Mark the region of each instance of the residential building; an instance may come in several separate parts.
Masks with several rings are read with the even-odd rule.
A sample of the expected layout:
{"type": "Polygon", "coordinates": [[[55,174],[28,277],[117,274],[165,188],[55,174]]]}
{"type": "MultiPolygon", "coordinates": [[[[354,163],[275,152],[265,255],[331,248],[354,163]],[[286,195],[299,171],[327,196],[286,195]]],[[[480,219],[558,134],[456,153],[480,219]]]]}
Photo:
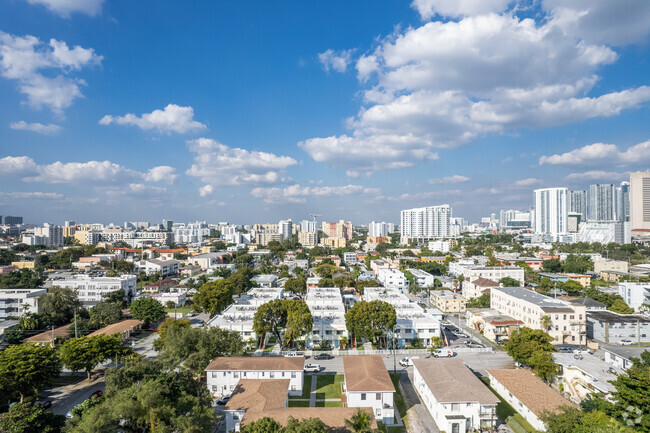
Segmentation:
{"type": "Polygon", "coordinates": [[[298,234],[298,241],[303,247],[312,248],[318,244],[318,236],[317,232],[300,231],[298,234]]]}
{"type": "Polygon", "coordinates": [[[500,283],[487,278],[481,277],[477,278],[471,278],[467,279],[463,282],[462,289],[462,294],[468,299],[470,299],[482,296],[484,294],[489,294],[492,287],[500,287],[500,283]]]}
{"type": "Polygon", "coordinates": [[[47,247],[56,247],[63,246],[64,242],[62,227],[48,223],[46,223],[41,227],[35,227],[32,234],[24,234],[22,238],[22,242],[28,245],[43,245],[47,247]]]}
{"type": "Polygon", "coordinates": [[[588,221],[611,221],[615,220],[615,188],[613,184],[590,184],[589,194],[588,221]]]}
{"type": "Polygon", "coordinates": [[[587,191],[583,190],[579,190],[577,191],[569,191],[569,212],[576,213],[580,215],[580,221],[587,221],[587,191]]]}
{"type": "Polygon", "coordinates": [[[317,266],[324,261],[327,260],[331,261],[335,266],[340,266],[341,264],[341,258],[337,255],[330,255],[332,256],[327,256],[315,257],[314,260],[314,264],[317,266]]]}
{"type": "Polygon", "coordinates": [[[113,335],[120,335],[122,338],[127,339],[129,338],[134,334],[139,332],[144,322],[139,320],[132,319],[129,319],[108,325],[93,332],[87,335],[91,337],[102,335],[110,336],[113,335]]]}
{"type": "Polygon", "coordinates": [[[413,359],[413,385],[440,430],[448,432],[469,433],[486,427],[495,428],[497,420],[496,409],[499,400],[458,357],[449,359],[413,359]]]}
{"type": "Polygon", "coordinates": [[[333,249],[340,248],[345,248],[347,244],[347,242],[345,238],[339,237],[329,237],[327,238],[322,238],[321,243],[325,246],[333,249]]]}
{"type": "Polygon", "coordinates": [[[616,209],[615,214],[616,220],[621,221],[629,221],[630,211],[630,182],[622,181],[620,186],[616,187],[615,195],[616,201],[616,209]]]}
{"type": "Polygon", "coordinates": [[[650,172],[632,172],[630,175],[630,186],[629,193],[631,230],[647,231],[650,230],[650,172]]]}
{"type": "Polygon", "coordinates": [[[44,289],[0,289],[0,322],[12,318],[18,318],[27,313],[39,313],[39,298],[48,292],[44,289]]]}
{"type": "Polygon", "coordinates": [[[387,237],[395,231],[393,223],[381,222],[376,222],[372,221],[368,226],[368,237],[387,237]]]}
{"type": "Polygon", "coordinates": [[[77,294],[81,303],[85,306],[90,307],[95,305],[102,300],[108,294],[117,290],[123,289],[125,293],[125,300],[130,301],[136,296],[137,284],[137,280],[136,276],[130,275],[123,275],[116,277],[96,277],[88,275],[76,275],[61,280],[49,281],[46,284],[73,289],[77,294]]]}
{"type": "Polygon", "coordinates": [[[430,292],[430,303],[444,313],[450,314],[457,313],[464,313],[466,310],[467,298],[449,290],[434,290],[430,292]]]}
{"type": "Polygon", "coordinates": [[[302,393],[305,358],[301,357],[217,357],[205,368],[207,384],[209,390],[213,396],[231,395],[240,379],[252,380],[259,379],[289,379],[289,395],[301,395],[302,393]]]}
{"type": "Polygon", "coordinates": [[[623,373],[622,369],[617,370],[604,361],[594,355],[583,353],[577,359],[573,353],[553,353],[553,359],[560,367],[559,374],[554,377],[554,381],[567,397],[572,401],[578,403],[590,397],[590,395],[595,393],[600,394],[606,398],[610,397],[615,388],[610,382],[616,380],[617,374],[623,373]]]}
{"type": "Polygon", "coordinates": [[[10,264],[18,269],[28,269],[33,270],[35,267],[35,261],[31,260],[32,261],[18,261],[10,262],[12,263],[10,264]]]}
{"type": "Polygon", "coordinates": [[[343,255],[343,261],[349,266],[353,266],[358,262],[357,255],[355,252],[344,252],[343,255]]]}
{"type": "Polygon", "coordinates": [[[568,213],[569,209],[568,188],[546,188],[544,189],[538,189],[534,191],[535,197],[535,233],[556,236],[568,233],[568,213]]]}
{"type": "Polygon", "coordinates": [[[613,271],[626,273],[629,272],[629,263],[626,261],[622,261],[603,258],[593,259],[594,268],[594,272],[599,275],[606,271],[613,271]]]}
{"type": "Polygon", "coordinates": [[[347,241],[352,239],[353,235],[353,228],[352,223],[348,221],[341,220],[338,222],[322,222],[322,230],[325,237],[334,238],[341,238],[347,241]]]}
{"type": "Polygon", "coordinates": [[[368,407],[372,408],[376,421],[380,421],[387,425],[395,425],[395,412],[393,396],[395,389],[381,355],[357,355],[355,356],[343,356],[343,361],[345,381],[346,401],[348,407],[368,407]]]}
{"type": "Polygon", "coordinates": [[[559,276],[568,278],[567,279],[567,281],[575,281],[579,283],[583,288],[589,287],[591,282],[591,275],[572,273],[560,273],[559,276]]]}
{"type": "Polygon", "coordinates": [[[285,239],[289,239],[292,237],[293,233],[293,224],[291,219],[287,219],[289,220],[281,220],[278,225],[278,233],[282,235],[283,240],[285,239]]]}
{"type": "Polygon", "coordinates": [[[387,269],[391,267],[390,263],[385,260],[384,260],[378,259],[380,260],[371,260],[370,263],[371,270],[375,273],[376,276],[378,276],[380,270],[383,269],[387,269]]]}
{"type": "Polygon", "coordinates": [[[230,256],[230,254],[222,251],[223,252],[210,252],[201,254],[193,255],[184,260],[183,263],[195,265],[199,266],[202,270],[206,270],[214,267],[215,265],[222,264],[224,261],[223,256],[230,256]]]}
{"type": "Polygon", "coordinates": [[[650,283],[639,283],[625,282],[619,284],[618,289],[619,294],[629,306],[637,312],[646,312],[650,307],[650,283]]]}
{"type": "Polygon", "coordinates": [[[409,282],[404,273],[396,269],[388,268],[380,268],[378,274],[377,279],[380,284],[385,287],[398,289],[402,291],[408,290],[409,282]]]}
{"type": "Polygon", "coordinates": [[[306,346],[312,348],[317,345],[321,348],[329,347],[334,348],[338,348],[341,337],[349,338],[345,320],[345,309],[341,292],[338,288],[326,288],[314,287],[308,289],[305,301],[312,315],[313,320],[312,333],[306,339],[306,346]]]}
{"type": "Polygon", "coordinates": [[[432,275],[420,269],[408,268],[407,271],[411,273],[415,279],[416,284],[421,288],[428,288],[434,286],[435,277],[432,275]]]}
{"type": "Polygon", "coordinates": [[[450,250],[450,242],[448,241],[436,240],[438,241],[430,241],[428,244],[428,249],[433,252],[448,253],[450,250]]]}
{"type": "Polygon", "coordinates": [[[597,311],[587,311],[587,317],[586,326],[588,338],[593,339],[610,344],[627,344],[650,343],[650,317],[638,314],[621,314],[606,310],[597,311]]]}
{"type": "Polygon", "coordinates": [[[473,280],[480,277],[489,279],[497,282],[506,277],[512,278],[518,281],[520,285],[524,285],[525,281],[524,277],[525,273],[524,269],[518,266],[498,266],[494,267],[480,266],[470,266],[465,268],[465,272],[463,274],[466,280],[473,280]]]}
{"type": "Polygon", "coordinates": [[[509,339],[512,332],[521,328],[524,324],[521,320],[515,319],[511,316],[505,315],[494,309],[488,308],[478,308],[476,309],[467,309],[467,323],[471,328],[480,333],[486,338],[491,341],[498,344],[503,344],[509,339]]]}
{"type": "Polygon", "coordinates": [[[156,273],[160,273],[161,277],[164,278],[178,274],[180,262],[175,260],[148,259],[150,260],[142,260],[134,263],[136,272],[145,272],[148,276],[156,273]]]}
{"type": "Polygon", "coordinates": [[[401,243],[406,244],[411,239],[423,241],[426,240],[433,240],[450,236],[450,220],[452,213],[451,207],[447,204],[443,205],[401,210],[401,220],[400,224],[401,236],[401,243]]]}
{"type": "Polygon", "coordinates": [[[2,215],[4,216],[0,216],[0,225],[19,225],[23,224],[23,217],[21,216],[10,216],[2,215]]]}
{"type": "Polygon", "coordinates": [[[568,299],[568,302],[574,305],[580,305],[585,306],[588,314],[593,311],[601,311],[606,310],[606,305],[600,302],[594,300],[588,297],[581,297],[583,298],[568,299]]]}
{"type": "Polygon", "coordinates": [[[586,344],[586,307],[578,305],[573,305],[568,302],[539,294],[531,290],[519,287],[496,287],[491,289],[491,307],[501,313],[522,321],[526,327],[534,329],[544,329],[542,325],[542,318],[546,316],[550,319],[550,325],[545,329],[553,339],[552,344],[586,344]]]}
{"type": "Polygon", "coordinates": [[[630,368],[633,364],[632,359],[641,357],[641,354],[648,351],[648,347],[638,347],[626,345],[626,346],[607,344],[600,344],[599,348],[603,350],[605,355],[603,360],[607,363],[619,369],[626,370],[630,368]]]}
{"type": "Polygon", "coordinates": [[[575,406],[571,402],[543,382],[527,369],[510,369],[506,370],[487,370],[488,377],[492,388],[536,429],[540,431],[546,431],[546,426],[540,418],[546,412],[554,412],[564,405],[575,406]]]}
{"type": "Polygon", "coordinates": [[[183,290],[176,289],[169,292],[155,294],[150,297],[158,301],[162,305],[166,307],[169,302],[173,303],[175,307],[182,307],[186,303],[187,299],[187,292],[183,290]]]}
{"type": "Polygon", "coordinates": [[[174,279],[163,279],[150,284],[146,285],[141,290],[146,293],[150,293],[169,292],[170,288],[174,287],[178,282],[174,279]]]}
{"type": "Polygon", "coordinates": [[[251,280],[259,286],[257,287],[268,288],[272,288],[277,286],[278,279],[277,275],[271,274],[263,274],[259,275],[255,275],[251,280]]]}

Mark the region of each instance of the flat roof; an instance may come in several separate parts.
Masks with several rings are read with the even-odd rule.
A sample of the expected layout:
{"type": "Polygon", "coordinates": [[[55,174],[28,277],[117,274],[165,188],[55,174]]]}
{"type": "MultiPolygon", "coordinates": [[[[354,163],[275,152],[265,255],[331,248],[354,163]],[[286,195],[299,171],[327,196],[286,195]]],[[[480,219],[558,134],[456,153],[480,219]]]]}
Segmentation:
{"type": "Polygon", "coordinates": [[[581,358],[576,359],[573,353],[553,353],[553,358],[556,363],[560,364],[566,368],[576,368],[580,370],[595,379],[591,384],[600,391],[607,393],[615,391],[617,389],[608,381],[616,379],[617,374],[622,374],[624,370],[615,369],[618,373],[613,375],[609,370],[612,366],[594,355],[584,353],[581,358]]]}
{"type": "Polygon", "coordinates": [[[634,358],[639,358],[642,353],[648,351],[649,348],[645,347],[627,346],[623,346],[604,343],[601,343],[600,346],[602,349],[610,352],[627,359],[634,358]]]}
{"type": "Polygon", "coordinates": [[[587,318],[595,320],[602,322],[611,323],[632,323],[636,324],[637,322],[641,323],[646,324],[650,323],[650,318],[646,316],[639,314],[619,314],[611,311],[605,310],[599,310],[595,311],[587,311],[587,318]]]}
{"type": "Polygon", "coordinates": [[[217,357],[210,362],[204,371],[225,370],[249,370],[278,371],[297,370],[302,371],[304,367],[305,357],[217,357]]]}
{"type": "Polygon", "coordinates": [[[132,332],[136,327],[140,326],[145,322],[138,320],[133,319],[130,319],[112,324],[97,330],[87,336],[110,335],[119,334],[127,332],[132,332]]]}
{"type": "Polygon", "coordinates": [[[536,415],[539,416],[545,411],[554,412],[559,407],[565,405],[575,406],[574,404],[544,383],[531,372],[524,369],[501,369],[497,370],[487,370],[488,374],[506,388],[516,398],[536,415]]]}
{"type": "Polygon", "coordinates": [[[474,374],[459,358],[439,359],[412,359],[413,364],[420,374],[438,402],[477,402],[481,404],[497,404],[499,400],[474,374]]]}
{"type": "Polygon", "coordinates": [[[582,298],[571,299],[573,300],[568,300],[568,302],[574,305],[583,305],[587,307],[598,308],[606,308],[606,305],[600,302],[588,297],[580,297],[582,298]]]}
{"type": "MultiPolygon", "coordinates": [[[[572,305],[565,301],[555,299],[538,293],[532,290],[520,287],[496,287],[491,290],[500,291],[507,295],[511,296],[520,300],[532,303],[544,309],[554,309],[551,311],[555,311],[558,309],[570,309],[567,311],[572,311],[570,308],[572,305]]],[[[563,310],[557,310],[560,312],[563,310]]]]}
{"type": "Polygon", "coordinates": [[[348,391],[368,391],[375,392],[384,391],[395,392],[394,387],[383,360],[380,355],[351,355],[343,356],[344,371],[345,375],[346,387],[348,391]]]}

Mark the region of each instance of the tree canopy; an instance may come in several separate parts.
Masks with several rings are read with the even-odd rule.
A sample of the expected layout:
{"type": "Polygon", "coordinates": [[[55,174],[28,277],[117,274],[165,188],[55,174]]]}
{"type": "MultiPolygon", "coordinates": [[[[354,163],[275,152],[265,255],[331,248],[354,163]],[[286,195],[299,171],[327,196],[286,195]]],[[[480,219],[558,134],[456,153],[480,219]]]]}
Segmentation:
{"type": "Polygon", "coordinates": [[[557,374],[558,367],[553,360],[552,353],[556,351],[555,347],[550,343],[554,340],[551,336],[542,330],[534,330],[527,327],[523,327],[518,330],[513,331],[505,345],[507,353],[517,362],[525,364],[530,366],[540,378],[547,380],[557,374]]]}
{"type": "Polygon", "coordinates": [[[261,337],[268,333],[272,333],[282,344],[283,348],[295,340],[311,332],[313,323],[313,318],[307,304],[303,301],[283,299],[284,300],[277,299],[266,303],[260,306],[255,314],[253,328],[257,335],[261,337]],[[284,330],[284,337],[281,335],[284,330]]]}
{"type": "Polygon", "coordinates": [[[201,311],[205,311],[213,315],[220,312],[232,303],[232,299],[234,292],[234,285],[228,280],[216,280],[203,284],[193,298],[194,304],[201,311]]]}
{"type": "Polygon", "coordinates": [[[48,293],[39,298],[39,306],[41,313],[49,318],[51,324],[56,326],[69,323],[74,316],[76,310],[81,309],[81,303],[78,298],[76,291],[70,288],[63,288],[54,286],[48,289],[48,293]]]}
{"type": "Polygon", "coordinates": [[[16,393],[20,395],[21,403],[26,396],[37,394],[39,388],[50,384],[54,378],[59,375],[61,368],[59,359],[54,349],[48,346],[35,345],[31,343],[24,343],[20,345],[13,345],[0,353],[0,387],[10,394],[16,393]]]}
{"type": "Polygon", "coordinates": [[[66,418],[62,415],[56,415],[52,412],[35,405],[31,402],[17,403],[10,407],[6,413],[0,414],[0,430],[4,433],[60,433],[64,427],[66,418]]]}
{"type": "Polygon", "coordinates": [[[135,300],[130,307],[130,312],[133,317],[144,322],[144,326],[147,327],[152,323],[158,322],[167,316],[167,314],[163,306],[155,299],[147,297],[143,297],[135,300]]]}
{"type": "Polygon", "coordinates": [[[284,289],[296,293],[306,293],[307,289],[306,284],[306,278],[289,278],[285,283],[284,289]]]}
{"type": "Polygon", "coordinates": [[[122,318],[122,305],[117,303],[112,302],[102,301],[97,304],[89,310],[89,317],[91,322],[98,328],[119,322],[122,318]]]}
{"type": "Polygon", "coordinates": [[[99,364],[110,359],[115,359],[129,355],[131,350],[124,347],[121,339],[119,335],[108,336],[104,335],[96,335],[98,336],[73,338],[66,341],[59,349],[59,355],[64,366],[73,371],[85,371],[89,379],[93,369],[99,364]]]}
{"type": "Polygon", "coordinates": [[[386,302],[378,300],[368,302],[361,301],[354,304],[345,315],[346,325],[349,332],[354,335],[354,339],[367,339],[376,343],[380,338],[385,337],[388,331],[392,330],[396,323],[396,313],[394,307],[390,304],[386,302]]]}

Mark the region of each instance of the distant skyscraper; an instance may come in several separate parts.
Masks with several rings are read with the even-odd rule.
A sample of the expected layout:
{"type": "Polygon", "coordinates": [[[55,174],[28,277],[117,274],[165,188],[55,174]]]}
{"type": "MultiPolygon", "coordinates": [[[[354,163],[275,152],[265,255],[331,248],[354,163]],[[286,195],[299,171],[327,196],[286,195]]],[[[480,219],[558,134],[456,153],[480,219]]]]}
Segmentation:
{"type": "Polygon", "coordinates": [[[0,224],[5,225],[18,225],[23,223],[23,217],[15,216],[0,216],[0,224]]]}
{"type": "Polygon", "coordinates": [[[630,199],[629,195],[630,183],[625,181],[621,182],[620,186],[616,188],[616,213],[615,217],[617,221],[629,221],[630,205],[630,199]]]}
{"type": "Polygon", "coordinates": [[[289,239],[292,237],[293,233],[293,226],[292,221],[293,220],[289,219],[287,220],[283,220],[279,222],[278,227],[278,233],[282,234],[283,240],[289,239]]]}
{"type": "Polygon", "coordinates": [[[368,226],[368,237],[385,237],[394,231],[394,224],[392,223],[380,222],[376,222],[372,221],[368,226]]]}
{"type": "Polygon", "coordinates": [[[173,221],[164,219],[162,221],[162,230],[167,231],[172,231],[173,225],[173,221]]]}
{"type": "Polygon", "coordinates": [[[615,202],[614,198],[615,194],[615,188],[613,184],[596,184],[590,185],[589,194],[588,220],[593,221],[611,221],[615,219],[615,202]]]}
{"type": "Polygon", "coordinates": [[[541,234],[549,234],[553,235],[564,234],[568,232],[568,188],[547,188],[545,189],[538,189],[534,191],[535,197],[535,232],[541,234]]]}
{"type": "Polygon", "coordinates": [[[403,210],[401,212],[401,237],[403,241],[410,238],[429,238],[427,239],[446,237],[450,236],[450,221],[452,210],[448,204],[433,206],[403,210]]]}
{"type": "Polygon", "coordinates": [[[577,213],[581,213],[581,221],[586,221],[587,217],[587,191],[581,190],[583,191],[578,190],[576,191],[569,191],[569,212],[577,213]]]}
{"type": "Polygon", "coordinates": [[[650,172],[634,172],[630,174],[630,186],[629,193],[631,230],[650,230],[650,172]]]}

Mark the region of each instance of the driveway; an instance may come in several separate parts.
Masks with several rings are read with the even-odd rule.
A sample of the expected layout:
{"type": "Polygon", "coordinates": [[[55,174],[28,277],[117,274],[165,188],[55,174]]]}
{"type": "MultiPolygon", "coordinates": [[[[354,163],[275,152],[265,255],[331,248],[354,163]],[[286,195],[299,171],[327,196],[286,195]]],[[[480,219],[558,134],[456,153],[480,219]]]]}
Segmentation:
{"type": "Polygon", "coordinates": [[[407,410],[407,414],[401,414],[409,432],[428,433],[441,433],[432,416],[426,407],[421,401],[419,396],[412,385],[413,375],[413,369],[409,368],[406,374],[402,374],[400,378],[399,385],[401,393],[405,400],[407,410]]]}

